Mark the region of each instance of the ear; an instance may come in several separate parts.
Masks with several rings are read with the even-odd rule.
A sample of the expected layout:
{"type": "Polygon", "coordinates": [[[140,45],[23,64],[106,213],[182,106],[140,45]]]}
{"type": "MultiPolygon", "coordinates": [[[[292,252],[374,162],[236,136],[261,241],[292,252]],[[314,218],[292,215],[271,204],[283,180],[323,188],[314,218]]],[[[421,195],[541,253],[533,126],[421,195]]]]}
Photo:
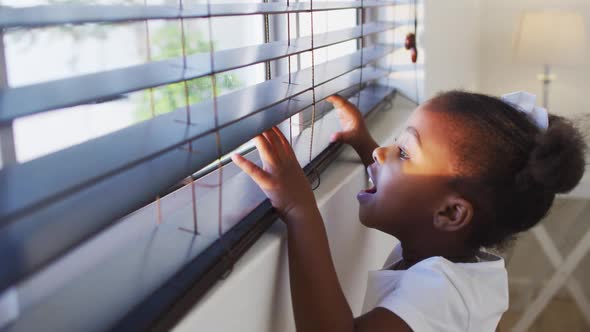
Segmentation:
{"type": "Polygon", "coordinates": [[[439,230],[444,231],[456,231],[465,227],[471,223],[473,216],[473,208],[470,202],[460,197],[451,195],[445,198],[442,205],[436,212],[434,216],[434,227],[439,230]]]}

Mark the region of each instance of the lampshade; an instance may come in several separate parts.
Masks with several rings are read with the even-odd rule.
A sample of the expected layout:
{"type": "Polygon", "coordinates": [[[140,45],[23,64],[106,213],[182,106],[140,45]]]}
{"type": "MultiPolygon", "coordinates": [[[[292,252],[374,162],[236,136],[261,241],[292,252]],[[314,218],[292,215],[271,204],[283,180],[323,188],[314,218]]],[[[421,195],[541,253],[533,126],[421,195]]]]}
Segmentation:
{"type": "Polygon", "coordinates": [[[579,13],[564,11],[548,10],[544,11],[526,12],[522,17],[516,36],[515,51],[514,55],[516,61],[530,64],[565,65],[572,65],[582,62],[586,54],[586,35],[584,21],[579,13]]]}

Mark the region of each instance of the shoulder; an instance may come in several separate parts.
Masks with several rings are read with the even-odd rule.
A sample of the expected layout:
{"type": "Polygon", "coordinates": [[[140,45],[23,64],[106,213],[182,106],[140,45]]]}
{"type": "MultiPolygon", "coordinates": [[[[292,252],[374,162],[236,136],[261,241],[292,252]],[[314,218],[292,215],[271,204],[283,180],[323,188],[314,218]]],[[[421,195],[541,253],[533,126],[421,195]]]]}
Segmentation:
{"type": "Polygon", "coordinates": [[[502,261],[475,263],[453,263],[441,257],[432,257],[416,264],[401,275],[395,288],[376,305],[385,308],[400,316],[415,331],[468,331],[473,321],[492,316],[500,317],[507,307],[507,279],[504,266],[502,261]]]}

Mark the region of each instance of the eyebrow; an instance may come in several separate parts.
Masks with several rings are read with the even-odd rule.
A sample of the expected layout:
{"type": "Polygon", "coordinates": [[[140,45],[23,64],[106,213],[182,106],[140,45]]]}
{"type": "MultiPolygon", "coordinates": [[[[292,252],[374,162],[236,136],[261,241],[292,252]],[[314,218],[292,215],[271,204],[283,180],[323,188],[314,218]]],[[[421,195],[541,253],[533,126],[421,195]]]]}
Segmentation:
{"type": "Polygon", "coordinates": [[[420,136],[416,128],[412,127],[413,126],[409,126],[406,128],[406,132],[407,131],[413,135],[416,139],[418,143],[418,144],[421,148],[421,141],[420,136]]]}

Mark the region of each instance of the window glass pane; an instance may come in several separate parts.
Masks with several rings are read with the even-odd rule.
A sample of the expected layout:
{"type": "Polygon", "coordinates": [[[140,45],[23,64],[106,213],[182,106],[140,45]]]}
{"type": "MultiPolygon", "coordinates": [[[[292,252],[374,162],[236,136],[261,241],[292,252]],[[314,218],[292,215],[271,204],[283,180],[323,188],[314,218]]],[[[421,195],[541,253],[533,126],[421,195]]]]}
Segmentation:
{"type": "MultiPolygon", "coordinates": [[[[95,24],[23,30],[12,30],[5,35],[5,39],[10,86],[14,87],[140,64],[148,62],[183,56],[183,42],[180,20],[155,20],[148,23],[142,22],[112,25],[101,25],[95,24]]],[[[24,162],[120,129],[136,123],[186,106],[185,83],[181,82],[126,94],[115,100],[98,104],[86,104],[17,119],[13,124],[18,162],[24,162]]],[[[211,18],[211,27],[214,38],[213,47],[217,51],[260,44],[263,40],[261,16],[252,16],[211,18]]],[[[264,64],[259,64],[217,74],[216,81],[219,95],[262,82],[264,78],[264,64]]],[[[207,19],[188,19],[184,21],[185,37],[185,51],[187,55],[208,52],[211,45],[209,41],[209,23],[207,19]]],[[[212,99],[212,77],[201,77],[187,82],[189,94],[189,105],[212,99]]]]}
{"type": "Polygon", "coordinates": [[[17,29],[6,32],[4,37],[6,58],[8,70],[8,81],[10,86],[15,87],[79,75],[124,67],[143,63],[147,61],[145,29],[145,23],[136,22],[127,24],[107,25],[90,24],[86,25],[49,27],[29,30],[17,29]]]}

